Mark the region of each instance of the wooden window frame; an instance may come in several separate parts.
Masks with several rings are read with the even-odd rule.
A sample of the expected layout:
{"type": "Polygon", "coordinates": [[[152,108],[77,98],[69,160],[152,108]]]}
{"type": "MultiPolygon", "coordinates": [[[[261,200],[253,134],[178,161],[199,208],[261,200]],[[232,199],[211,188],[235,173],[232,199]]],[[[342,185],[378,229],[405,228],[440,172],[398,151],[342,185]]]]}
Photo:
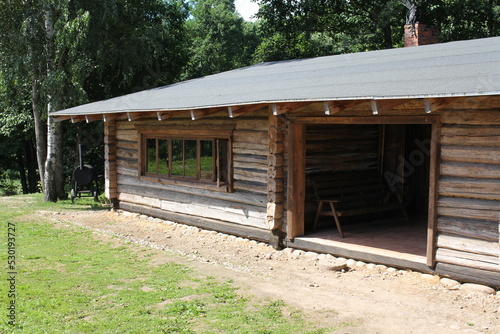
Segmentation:
{"type": "MultiPolygon", "coordinates": [[[[159,129],[148,127],[138,127],[139,143],[139,152],[138,175],[140,180],[168,185],[173,185],[204,189],[222,192],[233,192],[233,164],[232,143],[233,129],[209,130],[183,129],[159,129]],[[183,176],[171,175],[171,167],[169,167],[169,174],[148,173],[146,170],[147,166],[147,139],[156,139],[158,144],[158,140],[162,139],[173,140],[196,140],[197,178],[183,176]],[[208,180],[199,178],[201,174],[200,165],[201,152],[200,141],[213,141],[213,154],[216,158],[213,162],[213,170],[215,173],[213,180],[208,180]],[[227,170],[226,181],[222,181],[220,161],[220,145],[216,143],[220,140],[227,141],[227,155],[225,158],[227,161],[225,168],[227,170]]],[[[172,151],[170,148],[168,154],[169,154],[168,161],[172,162],[172,151]]],[[[156,162],[158,165],[158,150],[156,153],[156,162]]],[[[171,140],[168,145],[171,149],[171,140]]],[[[183,164],[185,163],[183,157],[183,164]]]]}

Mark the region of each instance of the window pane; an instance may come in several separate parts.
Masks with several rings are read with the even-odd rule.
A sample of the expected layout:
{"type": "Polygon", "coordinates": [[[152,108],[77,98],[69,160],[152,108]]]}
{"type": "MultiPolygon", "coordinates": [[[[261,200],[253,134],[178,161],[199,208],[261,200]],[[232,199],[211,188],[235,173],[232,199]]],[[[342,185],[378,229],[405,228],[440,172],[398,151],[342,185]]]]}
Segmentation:
{"type": "Polygon", "coordinates": [[[166,139],[159,139],[158,142],[158,173],[164,175],[169,175],[168,164],[168,140],[166,139]]]}
{"type": "Polygon", "coordinates": [[[197,176],[197,141],[195,140],[185,140],[185,177],[189,177],[196,178],[197,176]]]}
{"type": "Polygon", "coordinates": [[[176,139],[172,139],[172,168],[171,175],[179,176],[183,176],[184,174],[183,161],[183,140],[176,139]]]}
{"type": "Polygon", "coordinates": [[[209,180],[213,180],[213,141],[200,141],[201,161],[201,179],[209,180]]]}
{"type": "Polygon", "coordinates": [[[148,138],[146,143],[147,149],[147,154],[146,160],[147,158],[146,167],[146,172],[149,173],[157,173],[156,168],[156,139],[154,139],[148,138]]]}

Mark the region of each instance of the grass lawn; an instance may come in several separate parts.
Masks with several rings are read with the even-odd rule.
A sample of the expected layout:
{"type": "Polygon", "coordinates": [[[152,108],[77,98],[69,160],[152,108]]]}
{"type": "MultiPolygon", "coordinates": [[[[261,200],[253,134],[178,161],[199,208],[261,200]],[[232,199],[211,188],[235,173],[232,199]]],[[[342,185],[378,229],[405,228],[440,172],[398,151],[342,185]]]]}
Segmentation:
{"type": "Polygon", "coordinates": [[[331,331],[318,328],[304,320],[299,312],[286,306],[281,300],[265,300],[241,297],[231,282],[224,282],[216,278],[204,275],[188,267],[173,262],[162,265],[152,265],[150,259],[158,251],[117,239],[104,240],[88,230],[71,225],[67,226],[42,219],[34,219],[33,212],[41,210],[89,210],[91,206],[82,199],[73,205],[68,201],[55,204],[43,203],[40,196],[19,196],[0,200],[0,218],[2,229],[1,247],[2,277],[0,284],[0,333],[325,333],[331,331]],[[13,268],[8,267],[8,242],[9,227],[16,226],[12,236],[15,240],[15,264],[13,268]],[[9,304],[15,299],[16,316],[14,327],[8,324],[9,304]],[[11,271],[15,271],[15,298],[10,295],[9,279],[11,271]]]}

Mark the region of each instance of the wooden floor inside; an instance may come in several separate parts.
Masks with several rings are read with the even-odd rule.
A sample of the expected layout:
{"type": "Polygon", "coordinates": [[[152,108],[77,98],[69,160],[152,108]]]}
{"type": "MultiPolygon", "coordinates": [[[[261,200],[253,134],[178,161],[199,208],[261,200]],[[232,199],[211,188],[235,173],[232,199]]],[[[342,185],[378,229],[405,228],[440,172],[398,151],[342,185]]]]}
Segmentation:
{"type": "Polygon", "coordinates": [[[343,229],[345,238],[341,238],[334,225],[319,228],[316,232],[311,232],[302,237],[295,238],[288,246],[326,253],[365,261],[427,272],[433,271],[426,264],[427,230],[427,219],[420,217],[411,217],[412,225],[410,226],[399,221],[346,225],[343,229]]]}

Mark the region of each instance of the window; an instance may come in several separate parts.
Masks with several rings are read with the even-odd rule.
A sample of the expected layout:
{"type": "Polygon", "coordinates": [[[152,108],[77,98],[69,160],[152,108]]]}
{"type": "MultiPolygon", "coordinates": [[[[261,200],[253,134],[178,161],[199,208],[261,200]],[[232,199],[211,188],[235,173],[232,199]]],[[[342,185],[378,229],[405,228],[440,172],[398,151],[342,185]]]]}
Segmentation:
{"type": "Polygon", "coordinates": [[[220,131],[212,134],[208,131],[185,131],[185,136],[183,130],[164,132],[166,134],[148,133],[141,133],[142,152],[141,171],[140,176],[146,178],[154,178],[165,183],[177,182],[189,183],[193,186],[198,186],[211,188],[221,188],[217,190],[231,191],[231,178],[230,174],[231,166],[231,136],[227,131],[222,136],[220,131]]]}

